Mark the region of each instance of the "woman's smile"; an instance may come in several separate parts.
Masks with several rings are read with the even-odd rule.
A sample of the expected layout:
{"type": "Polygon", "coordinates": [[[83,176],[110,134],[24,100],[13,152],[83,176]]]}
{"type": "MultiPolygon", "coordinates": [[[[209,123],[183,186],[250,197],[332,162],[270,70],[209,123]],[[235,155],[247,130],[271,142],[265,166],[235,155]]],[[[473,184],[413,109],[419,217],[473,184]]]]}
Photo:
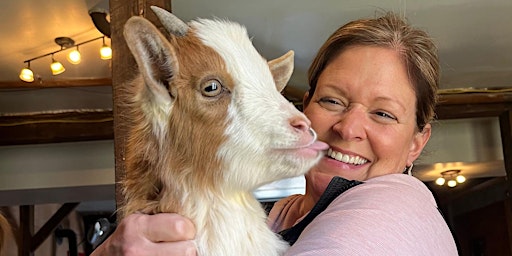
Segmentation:
{"type": "Polygon", "coordinates": [[[345,154],[338,151],[334,150],[331,148],[329,148],[326,155],[327,156],[340,162],[356,166],[364,164],[368,162],[368,160],[362,157],[358,156],[351,155],[347,153],[345,154]]]}

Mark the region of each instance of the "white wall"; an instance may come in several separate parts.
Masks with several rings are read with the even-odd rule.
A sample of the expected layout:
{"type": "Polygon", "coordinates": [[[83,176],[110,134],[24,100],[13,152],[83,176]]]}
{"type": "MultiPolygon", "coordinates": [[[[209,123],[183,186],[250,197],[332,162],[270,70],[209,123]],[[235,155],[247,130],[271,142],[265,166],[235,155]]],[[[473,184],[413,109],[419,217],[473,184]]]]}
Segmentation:
{"type": "Polygon", "coordinates": [[[0,189],[25,189],[57,187],[80,186],[110,184],[114,184],[114,148],[113,141],[94,141],[90,142],[64,143],[11,146],[0,146],[0,189]]]}

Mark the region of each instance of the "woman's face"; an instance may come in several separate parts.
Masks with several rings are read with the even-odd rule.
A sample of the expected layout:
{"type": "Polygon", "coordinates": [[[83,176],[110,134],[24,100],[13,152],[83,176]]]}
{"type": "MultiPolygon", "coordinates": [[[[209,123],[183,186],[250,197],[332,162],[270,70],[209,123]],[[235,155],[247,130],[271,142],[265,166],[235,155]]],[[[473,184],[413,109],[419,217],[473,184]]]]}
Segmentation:
{"type": "Polygon", "coordinates": [[[381,47],[369,46],[352,46],[340,53],[324,70],[319,77],[314,95],[305,107],[304,112],[312,122],[313,129],[317,132],[319,140],[326,142],[330,145],[329,153],[306,175],[307,185],[306,193],[312,193],[319,197],[333,176],[339,176],[351,180],[364,180],[374,177],[394,173],[400,173],[418,157],[430,136],[430,125],[426,126],[423,132],[418,132],[416,125],[416,97],[404,63],[395,50],[381,47]]]}

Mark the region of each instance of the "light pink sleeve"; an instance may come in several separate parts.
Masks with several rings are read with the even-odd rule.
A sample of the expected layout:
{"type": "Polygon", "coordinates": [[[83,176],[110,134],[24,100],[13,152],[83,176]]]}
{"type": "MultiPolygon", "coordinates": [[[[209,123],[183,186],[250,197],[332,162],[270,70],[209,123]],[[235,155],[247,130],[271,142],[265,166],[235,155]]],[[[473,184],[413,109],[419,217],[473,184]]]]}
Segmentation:
{"type": "Polygon", "coordinates": [[[367,180],[364,184],[355,187],[347,191],[333,201],[329,207],[307,226],[296,243],[287,251],[286,255],[395,255],[458,255],[456,246],[451,233],[445,221],[439,212],[432,194],[422,182],[413,177],[401,174],[393,174],[367,180]]]}

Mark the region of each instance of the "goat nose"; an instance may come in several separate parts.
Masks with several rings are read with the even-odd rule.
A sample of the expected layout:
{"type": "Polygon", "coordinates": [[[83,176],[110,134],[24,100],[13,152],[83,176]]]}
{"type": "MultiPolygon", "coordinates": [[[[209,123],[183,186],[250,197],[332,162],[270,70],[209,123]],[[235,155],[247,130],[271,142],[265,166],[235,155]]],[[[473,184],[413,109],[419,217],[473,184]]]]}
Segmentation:
{"type": "Polygon", "coordinates": [[[302,116],[293,116],[289,121],[290,124],[296,131],[301,132],[309,132],[310,128],[310,121],[302,116]]]}

